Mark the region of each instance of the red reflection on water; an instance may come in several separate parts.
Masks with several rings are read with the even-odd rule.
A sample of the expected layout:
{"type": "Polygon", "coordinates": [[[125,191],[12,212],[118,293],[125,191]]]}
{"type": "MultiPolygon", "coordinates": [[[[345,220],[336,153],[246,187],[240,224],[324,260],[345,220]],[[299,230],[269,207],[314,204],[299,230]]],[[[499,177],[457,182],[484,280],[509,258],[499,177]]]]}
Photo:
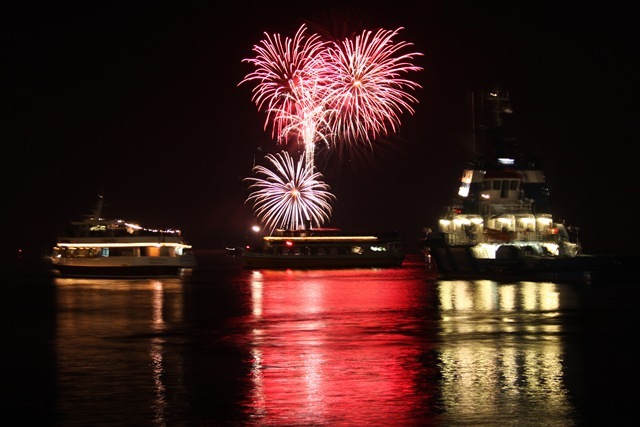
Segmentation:
{"type": "Polygon", "coordinates": [[[252,418],[260,425],[324,424],[331,425],[400,425],[403,419],[415,422],[417,414],[428,412],[429,396],[424,394],[422,354],[427,351],[421,319],[415,317],[418,307],[424,307],[426,287],[421,278],[408,277],[408,271],[401,269],[357,270],[254,272],[251,279],[253,319],[255,324],[250,337],[251,345],[253,389],[249,404],[252,418]]]}

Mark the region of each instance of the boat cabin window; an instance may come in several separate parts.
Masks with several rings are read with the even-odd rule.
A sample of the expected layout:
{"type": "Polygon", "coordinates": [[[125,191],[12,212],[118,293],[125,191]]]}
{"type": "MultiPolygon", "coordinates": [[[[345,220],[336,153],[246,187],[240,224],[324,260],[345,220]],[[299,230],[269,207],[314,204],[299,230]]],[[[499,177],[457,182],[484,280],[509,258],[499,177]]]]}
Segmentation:
{"type": "Polygon", "coordinates": [[[516,179],[512,180],[503,180],[495,179],[485,183],[485,189],[487,190],[491,189],[497,191],[501,191],[506,192],[510,190],[513,191],[518,190],[520,186],[520,181],[516,179]]]}
{"type": "Polygon", "coordinates": [[[140,256],[140,253],[139,248],[109,248],[109,255],[107,256],[114,257],[121,257],[140,256]]]}

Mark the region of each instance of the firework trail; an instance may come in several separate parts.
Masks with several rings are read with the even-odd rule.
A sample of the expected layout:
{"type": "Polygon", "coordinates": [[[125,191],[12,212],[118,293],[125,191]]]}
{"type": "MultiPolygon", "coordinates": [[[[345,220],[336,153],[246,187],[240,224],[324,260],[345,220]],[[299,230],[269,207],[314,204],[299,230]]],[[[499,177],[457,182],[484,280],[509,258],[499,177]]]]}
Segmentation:
{"type": "Polygon", "coordinates": [[[259,220],[271,233],[277,228],[282,228],[290,230],[299,230],[309,227],[319,227],[329,220],[332,211],[331,202],[336,198],[329,190],[329,186],[321,180],[323,175],[311,168],[301,158],[296,164],[287,152],[281,152],[276,154],[268,154],[264,157],[270,162],[274,170],[259,165],[254,167],[254,172],[257,177],[249,177],[244,180],[251,182],[249,189],[255,191],[247,198],[246,202],[253,202],[253,208],[259,220]]]}

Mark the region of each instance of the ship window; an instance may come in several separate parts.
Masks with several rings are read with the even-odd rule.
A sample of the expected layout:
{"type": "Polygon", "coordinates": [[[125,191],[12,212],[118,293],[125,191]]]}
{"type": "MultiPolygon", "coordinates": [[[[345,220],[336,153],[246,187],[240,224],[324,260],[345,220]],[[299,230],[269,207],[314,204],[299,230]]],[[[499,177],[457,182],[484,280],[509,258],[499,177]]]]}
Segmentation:
{"type": "Polygon", "coordinates": [[[147,247],[146,252],[146,256],[155,257],[157,257],[161,255],[160,252],[160,248],[158,247],[152,246],[154,247],[147,247]]]}
{"type": "MultiPolygon", "coordinates": [[[[160,256],[168,256],[170,257],[175,255],[175,252],[173,247],[161,247],[160,250],[160,256]]],[[[132,254],[135,255],[135,254],[136,253],[132,254]]]]}
{"type": "Polygon", "coordinates": [[[502,183],[501,198],[508,198],[509,196],[509,190],[510,180],[503,180],[502,183]]]}
{"type": "Polygon", "coordinates": [[[501,188],[501,181],[499,180],[492,180],[493,190],[500,190],[501,188]]]}
{"type": "Polygon", "coordinates": [[[124,256],[134,256],[136,255],[134,249],[135,248],[111,248],[110,251],[110,256],[117,256],[115,257],[124,256]]]}

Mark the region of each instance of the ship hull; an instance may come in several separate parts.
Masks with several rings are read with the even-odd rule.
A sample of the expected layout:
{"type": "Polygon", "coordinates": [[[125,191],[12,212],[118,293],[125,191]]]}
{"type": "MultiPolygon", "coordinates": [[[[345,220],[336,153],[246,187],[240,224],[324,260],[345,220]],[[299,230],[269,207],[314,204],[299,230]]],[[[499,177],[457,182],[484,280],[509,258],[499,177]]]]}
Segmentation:
{"type": "Polygon", "coordinates": [[[384,236],[368,235],[360,235],[345,233],[338,229],[312,229],[292,231],[282,230],[275,235],[263,237],[263,245],[256,247],[249,246],[242,252],[242,263],[245,268],[261,269],[317,269],[401,267],[405,256],[401,242],[396,235],[389,234],[384,236]]]}
{"type": "Polygon", "coordinates": [[[191,255],[182,257],[141,257],[81,258],[56,258],[52,263],[52,268],[57,275],[63,277],[83,277],[88,278],[111,277],[118,277],[122,278],[133,277],[179,277],[196,266],[195,258],[191,255]]]}
{"type": "Polygon", "coordinates": [[[624,267],[623,258],[609,255],[590,255],[582,254],[572,257],[525,256],[509,259],[483,259],[475,257],[472,247],[468,245],[456,246],[439,245],[424,246],[424,251],[427,270],[432,272],[435,278],[446,280],[485,280],[508,281],[542,281],[588,283],[603,280],[624,267]]]}
{"type": "Polygon", "coordinates": [[[138,278],[161,277],[178,277],[182,276],[192,268],[171,265],[156,265],[116,266],[101,266],[97,267],[91,266],[63,265],[54,265],[53,269],[56,275],[60,277],[79,278],[138,278]]]}

